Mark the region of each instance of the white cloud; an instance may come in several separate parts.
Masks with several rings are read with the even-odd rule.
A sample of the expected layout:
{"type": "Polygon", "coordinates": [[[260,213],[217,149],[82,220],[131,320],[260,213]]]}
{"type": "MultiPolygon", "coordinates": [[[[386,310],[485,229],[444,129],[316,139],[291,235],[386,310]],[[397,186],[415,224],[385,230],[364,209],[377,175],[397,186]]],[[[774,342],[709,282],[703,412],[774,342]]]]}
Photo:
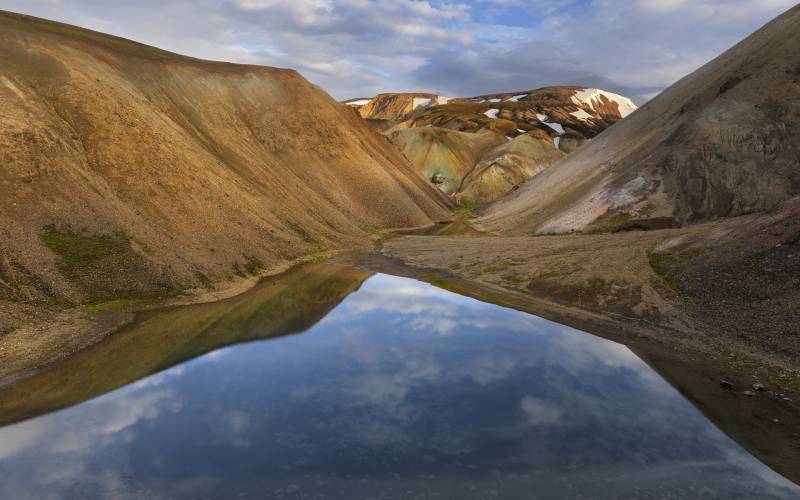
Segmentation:
{"type": "Polygon", "coordinates": [[[645,9],[653,10],[658,12],[669,11],[684,7],[689,3],[688,0],[641,0],[640,3],[645,9]]]}
{"type": "Polygon", "coordinates": [[[550,402],[539,399],[532,396],[525,396],[520,403],[520,407],[524,413],[529,424],[533,426],[537,426],[555,424],[559,422],[563,414],[563,410],[550,402]]]}
{"type": "Polygon", "coordinates": [[[294,68],[337,98],[370,96],[378,92],[424,90],[447,95],[476,95],[490,92],[524,90],[550,84],[575,84],[604,88],[643,100],[693,70],[794,4],[793,0],[493,0],[454,1],[440,0],[155,0],[0,0],[0,8],[49,18],[119,35],[180,53],[211,59],[294,68]]]}

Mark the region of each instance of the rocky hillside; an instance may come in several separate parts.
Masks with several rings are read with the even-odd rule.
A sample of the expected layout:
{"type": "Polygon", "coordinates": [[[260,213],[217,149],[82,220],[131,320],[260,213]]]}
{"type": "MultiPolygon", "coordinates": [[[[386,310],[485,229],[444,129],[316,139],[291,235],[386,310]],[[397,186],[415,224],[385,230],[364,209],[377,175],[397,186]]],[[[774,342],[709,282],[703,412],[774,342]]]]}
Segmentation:
{"type": "Polygon", "coordinates": [[[549,140],[522,133],[513,139],[491,131],[472,133],[436,127],[416,127],[391,131],[389,137],[423,176],[428,179],[441,190],[454,198],[457,203],[464,205],[485,204],[507,193],[562,157],[564,153],[555,148],[549,140]]]}
{"type": "Polygon", "coordinates": [[[450,98],[428,93],[384,93],[371,98],[358,98],[345,101],[346,104],[358,110],[359,114],[375,128],[382,131],[392,127],[402,118],[412,114],[415,110],[432,106],[446,104],[450,98]]]}
{"type": "Polygon", "coordinates": [[[486,230],[502,232],[541,233],[612,229],[622,227],[660,227],[771,210],[800,192],[800,51],[796,50],[800,27],[800,6],[794,7],[710,63],[675,84],[632,115],[509,196],[488,209],[479,224],[486,230]]]}
{"type": "Polygon", "coordinates": [[[0,149],[2,156],[0,210],[0,302],[97,302],[166,296],[188,287],[198,287],[249,274],[305,254],[368,243],[368,232],[379,228],[427,225],[448,215],[449,200],[411,169],[405,158],[357,116],[291,70],[210,62],[184,57],[119,38],[30,17],[0,11],[0,149]]]}
{"type": "Polygon", "coordinates": [[[419,172],[461,203],[487,203],[507,193],[563,156],[574,151],[608,127],[634,111],[636,107],[629,99],[603,90],[569,86],[561,86],[514,93],[495,94],[466,98],[447,98],[432,94],[382,94],[370,99],[365,98],[348,101],[373,127],[386,133],[411,162],[419,172]],[[478,144],[491,146],[475,151],[478,144]]]}

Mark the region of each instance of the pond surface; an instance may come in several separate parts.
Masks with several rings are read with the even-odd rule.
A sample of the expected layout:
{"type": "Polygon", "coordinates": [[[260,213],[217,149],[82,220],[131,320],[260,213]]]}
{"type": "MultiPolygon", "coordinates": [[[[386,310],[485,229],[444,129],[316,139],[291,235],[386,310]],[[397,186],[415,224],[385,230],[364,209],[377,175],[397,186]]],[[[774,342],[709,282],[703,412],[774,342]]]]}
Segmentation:
{"type": "MultiPolygon", "coordinates": [[[[174,366],[74,406],[0,428],[0,499],[31,499],[367,499],[743,499],[800,498],[800,489],[766,467],[726,436],[626,347],[534,316],[466,298],[414,280],[378,274],[361,276],[340,295],[327,293],[334,302],[307,325],[280,330],[280,335],[311,327],[302,334],[226,346],[174,366]]],[[[194,343],[201,329],[204,347],[215,335],[229,340],[229,328],[243,329],[230,338],[250,340],[276,320],[241,321],[241,311],[234,322],[215,317],[194,328],[194,343]]],[[[105,377],[101,367],[119,351],[136,363],[138,358],[118,346],[112,351],[95,351],[90,378],[64,381],[63,386],[85,387],[105,377]]],[[[292,308],[286,299],[248,302],[247,319],[259,315],[259,307],[292,308]]],[[[187,328],[173,316],[154,317],[143,323],[162,321],[162,346],[172,330],[187,328]]],[[[73,404],[62,393],[57,403],[51,395],[43,409],[73,404]]],[[[140,359],[168,358],[149,349],[140,359]]],[[[29,394],[43,394],[41,384],[29,394]]]]}

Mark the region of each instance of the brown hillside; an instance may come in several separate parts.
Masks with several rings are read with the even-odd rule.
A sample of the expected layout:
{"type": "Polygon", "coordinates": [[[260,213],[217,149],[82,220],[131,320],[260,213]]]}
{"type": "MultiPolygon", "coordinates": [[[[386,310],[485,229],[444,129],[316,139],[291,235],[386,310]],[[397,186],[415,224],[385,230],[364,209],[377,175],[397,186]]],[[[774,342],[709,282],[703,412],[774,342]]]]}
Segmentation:
{"type": "Polygon", "coordinates": [[[515,193],[489,208],[480,222],[486,230],[524,234],[607,228],[622,220],[651,219],[671,224],[733,216],[769,210],[800,192],[800,52],[797,45],[800,34],[800,6],[794,7],[707,65],[672,86],[629,117],[594,139],[591,144],[545,171],[515,193]]]}
{"type": "Polygon", "coordinates": [[[157,296],[246,273],[308,253],[362,243],[370,229],[424,225],[447,215],[448,199],[418,175],[398,152],[354,113],[291,70],[210,62],[184,57],[119,38],[22,15],[0,12],[0,187],[0,300],[37,301],[56,298],[71,301],[99,301],[157,296]]]}

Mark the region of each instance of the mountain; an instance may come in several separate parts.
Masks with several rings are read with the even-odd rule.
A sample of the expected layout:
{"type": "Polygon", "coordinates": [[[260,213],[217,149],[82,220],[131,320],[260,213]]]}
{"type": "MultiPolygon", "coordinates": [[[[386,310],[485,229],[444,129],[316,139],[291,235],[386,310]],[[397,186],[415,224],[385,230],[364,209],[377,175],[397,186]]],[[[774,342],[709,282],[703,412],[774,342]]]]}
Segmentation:
{"type": "Polygon", "coordinates": [[[292,70],[204,61],[178,55],[116,37],[22,15],[0,11],[0,149],[4,154],[0,178],[0,300],[88,302],[168,295],[182,289],[230,279],[310,253],[369,243],[368,230],[425,225],[448,216],[450,201],[411,169],[405,158],[357,116],[292,70]]]}
{"type": "Polygon", "coordinates": [[[561,86],[518,92],[494,94],[465,98],[448,98],[433,94],[381,94],[372,98],[353,99],[345,103],[355,108],[372,126],[386,134],[400,149],[420,174],[431,180],[442,190],[463,204],[485,204],[507,193],[563,156],[576,150],[592,138],[636,109],[635,103],[624,97],[604,90],[572,86],[561,86]]]}
{"type": "Polygon", "coordinates": [[[613,124],[636,110],[636,105],[627,98],[604,90],[573,86],[559,86],[519,92],[493,94],[463,98],[450,98],[434,94],[418,93],[380,94],[372,98],[361,98],[343,101],[358,110],[360,115],[381,130],[393,128],[402,129],[429,126],[469,132],[492,131],[513,137],[526,133],[552,141],[556,147],[566,152],[571,152],[613,124]]]}
{"type": "Polygon", "coordinates": [[[517,233],[544,233],[607,229],[625,222],[634,226],[669,226],[772,210],[800,192],[800,53],[797,49],[797,35],[800,31],[800,8],[796,6],[700,69],[673,85],[621,122],[598,136],[590,144],[533,178],[512,195],[488,208],[478,224],[489,231],[517,233]]]}
{"type": "Polygon", "coordinates": [[[432,105],[442,105],[448,102],[450,98],[428,93],[383,93],[370,98],[358,98],[349,100],[344,103],[358,110],[359,114],[378,130],[385,130],[395,124],[400,119],[411,114],[414,110],[432,105]]]}

